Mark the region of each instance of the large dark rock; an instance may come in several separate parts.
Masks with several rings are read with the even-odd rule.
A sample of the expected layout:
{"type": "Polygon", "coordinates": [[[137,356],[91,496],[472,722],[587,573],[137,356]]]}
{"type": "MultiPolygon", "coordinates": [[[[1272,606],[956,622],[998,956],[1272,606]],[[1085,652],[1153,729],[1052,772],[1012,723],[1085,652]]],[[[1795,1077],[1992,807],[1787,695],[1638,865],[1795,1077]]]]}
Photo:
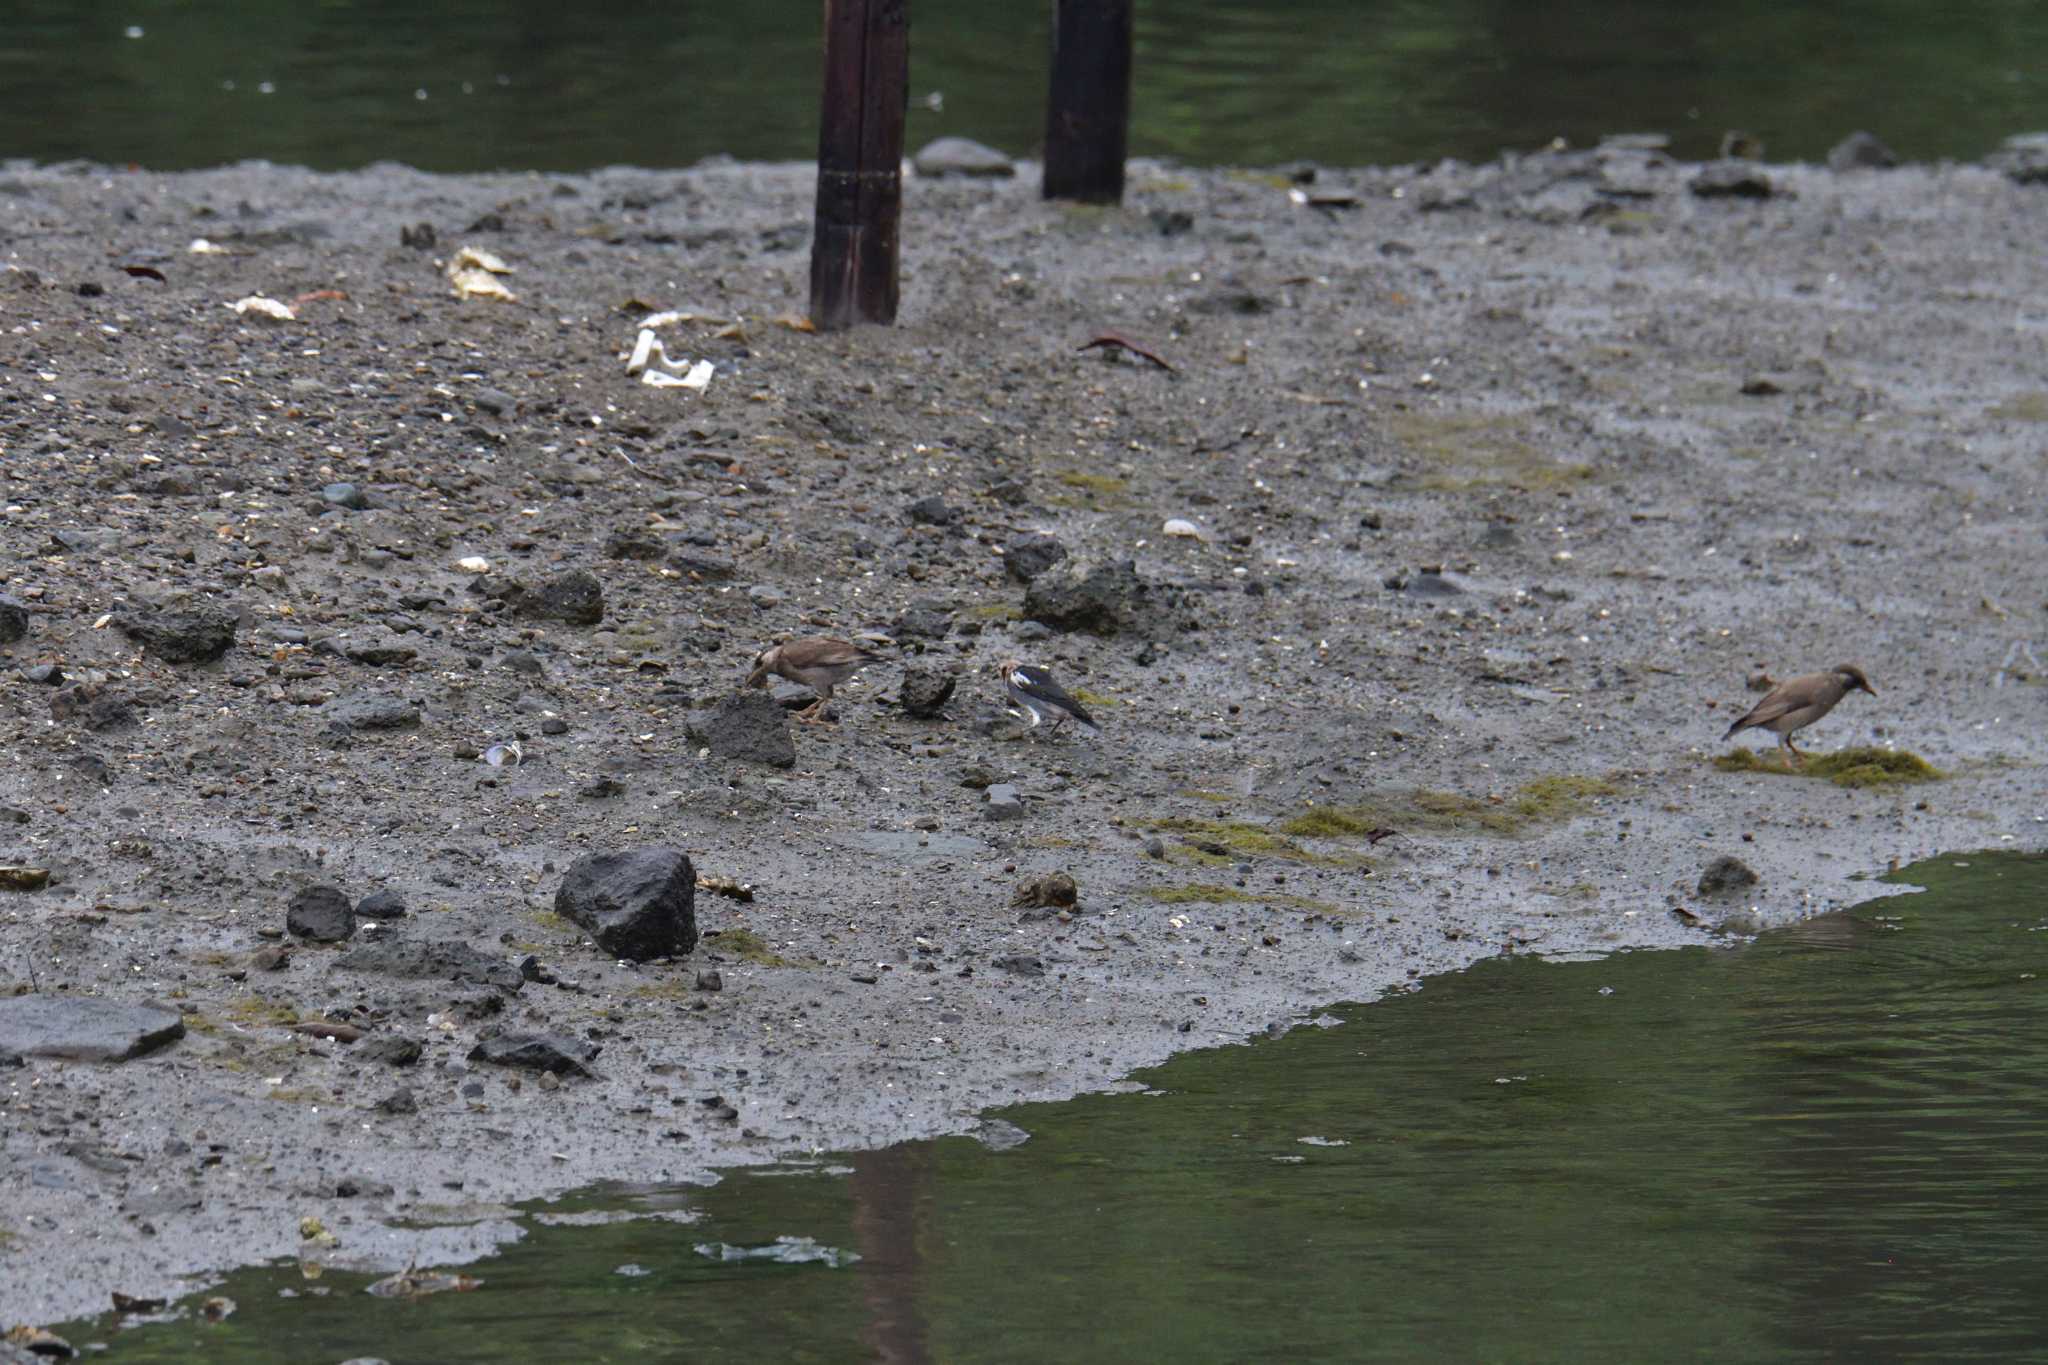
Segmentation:
{"type": "Polygon", "coordinates": [[[379,890],[363,897],[355,907],[355,913],[360,918],[379,920],[394,920],[406,917],[409,909],[401,895],[389,890],[379,890]]]}
{"type": "Polygon", "coordinates": [[[0,645],[11,644],[24,638],[28,632],[29,614],[25,604],[11,596],[0,594],[0,645]]]}
{"type": "Polygon", "coordinates": [[[602,1051],[598,1045],[560,1035],[523,1033],[500,1035],[480,1041],[467,1055],[470,1061],[529,1070],[550,1072],[560,1075],[591,1075],[589,1064],[602,1051]]]}
{"type": "Polygon", "coordinates": [[[202,603],[180,610],[154,608],[140,604],[131,605],[116,619],[120,629],[147,652],[170,664],[195,664],[215,661],[223,657],[234,644],[238,620],[233,613],[212,604],[202,603]]]}
{"type": "Polygon", "coordinates": [[[325,705],[320,713],[330,726],[350,730],[373,731],[415,728],[421,723],[420,712],[414,704],[403,698],[374,693],[360,692],[335,698],[325,705]]]}
{"type": "Polygon", "coordinates": [[[687,576],[701,580],[720,581],[732,579],[737,569],[735,561],[688,543],[678,543],[668,551],[668,564],[687,576]]]}
{"type": "Polygon", "coordinates": [[[1701,896],[1716,896],[1743,891],[1759,882],[1759,875],[1739,859],[1728,855],[1722,855],[1713,859],[1704,870],[1698,882],[1697,891],[1701,896]]]}
{"type": "Polygon", "coordinates": [[[768,693],[754,688],[728,695],[706,710],[691,712],[686,722],[686,732],[690,742],[707,748],[720,758],[786,768],[794,765],[797,750],[782,709],[768,693]]]}
{"type": "Polygon", "coordinates": [[[122,1061],[137,1057],[183,1036],[186,1028],[178,1011],[161,1006],[94,997],[33,994],[0,999],[0,1053],[83,1061],[122,1061]]]}
{"type": "Polygon", "coordinates": [[[899,640],[927,639],[932,640],[943,640],[951,630],[954,612],[953,607],[945,600],[933,597],[920,597],[911,601],[905,609],[892,623],[891,634],[899,640]]]}
{"type": "Polygon", "coordinates": [[[294,936],[313,942],[339,942],[350,938],[355,930],[355,911],[348,897],[337,888],[329,885],[314,885],[303,888],[293,896],[287,907],[287,928],[294,936]]]}
{"type": "Polygon", "coordinates": [[[954,693],[957,681],[952,674],[928,665],[912,663],[905,667],[899,691],[899,700],[905,713],[914,717],[929,718],[936,716],[954,693]]]}
{"type": "Polygon", "coordinates": [[[1012,907],[1055,909],[1072,909],[1077,905],[1078,889],[1073,877],[1062,870],[1036,876],[1020,885],[1012,895],[1012,907]]]}
{"type": "Polygon", "coordinates": [[[574,625],[595,625],[603,621],[604,601],[601,583],[591,571],[578,569],[560,573],[530,587],[515,581],[491,580],[489,590],[507,602],[516,616],[532,619],[556,621],[574,625]]]}
{"type": "Polygon", "coordinates": [[[1004,546],[1004,562],[1007,574],[1018,581],[1029,583],[1067,557],[1068,549],[1056,538],[1046,533],[1028,532],[1015,537],[1004,546]]]}
{"type": "Polygon", "coordinates": [[[352,1056],[358,1060],[373,1061],[400,1068],[416,1064],[423,1054],[423,1046],[418,1040],[399,1035],[387,1035],[368,1039],[353,1049],[352,1056]]]}
{"type": "Polygon", "coordinates": [[[699,940],[694,915],[696,875],[690,858],[675,848],[648,846],[621,852],[591,855],[578,859],[565,874],[555,900],[555,912],[588,931],[599,946],[609,955],[636,961],[689,954],[699,940]]]}
{"type": "Polygon", "coordinates": [[[334,968],[407,978],[436,980],[489,986],[516,994],[524,982],[515,964],[460,941],[390,940],[355,948],[334,961],[334,968]]]}
{"type": "Polygon", "coordinates": [[[1086,631],[1107,636],[1137,626],[1148,605],[1149,586],[1140,577],[1132,560],[1095,562],[1076,559],[1062,563],[1031,581],[1024,600],[1023,615],[1060,631],[1086,631]]]}

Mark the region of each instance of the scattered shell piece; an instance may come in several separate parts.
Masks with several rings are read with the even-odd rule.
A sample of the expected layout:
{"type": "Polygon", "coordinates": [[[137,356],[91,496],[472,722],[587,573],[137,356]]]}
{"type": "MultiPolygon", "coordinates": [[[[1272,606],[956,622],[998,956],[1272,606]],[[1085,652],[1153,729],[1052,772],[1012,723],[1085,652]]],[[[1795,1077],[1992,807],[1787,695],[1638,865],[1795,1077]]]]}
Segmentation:
{"type": "Polygon", "coordinates": [[[451,272],[449,277],[455,293],[459,298],[483,298],[506,302],[517,302],[517,296],[499,281],[497,276],[478,267],[451,272]]]}
{"type": "Polygon", "coordinates": [[[1201,529],[1194,523],[1185,519],[1175,518],[1166,521],[1162,527],[1162,534],[1171,537],[1201,539],[1202,535],[1201,529]]]}
{"type": "Polygon", "coordinates": [[[455,565],[457,569],[465,573],[481,575],[489,572],[491,567],[488,560],[480,556],[469,556],[458,560],[455,565]]]}
{"type": "Polygon", "coordinates": [[[224,1320],[236,1311],[237,1305],[234,1300],[225,1296],[213,1296],[204,1300],[200,1306],[201,1313],[206,1321],[217,1323],[224,1320]]]}
{"type": "Polygon", "coordinates": [[[50,876],[49,869],[25,866],[0,865],[0,888],[12,890],[29,891],[40,889],[47,884],[50,876]]]}
{"type": "Polygon", "coordinates": [[[516,767],[523,763],[523,751],[516,741],[495,744],[486,749],[481,756],[483,761],[494,767],[500,767],[510,763],[516,767]]]}
{"type": "Polygon", "coordinates": [[[203,255],[219,255],[228,254],[228,248],[215,243],[203,237],[193,239],[187,248],[188,254],[203,255]]]}
{"type": "Polygon", "coordinates": [[[470,246],[463,246],[452,259],[449,268],[451,274],[461,269],[474,268],[493,274],[506,274],[515,273],[513,268],[492,253],[470,246]]]}
{"type": "Polygon", "coordinates": [[[743,884],[730,877],[711,875],[700,875],[695,883],[697,890],[725,896],[736,901],[745,903],[754,901],[754,890],[750,884],[743,884]]]}
{"type": "Polygon", "coordinates": [[[252,316],[269,321],[286,322],[297,321],[297,316],[287,304],[262,296],[247,296],[228,306],[242,316],[252,316]]]}
{"type": "Polygon", "coordinates": [[[813,321],[808,317],[791,313],[783,313],[772,319],[776,324],[796,332],[811,334],[816,332],[816,327],[813,321]]]}
{"type": "Polygon", "coordinates": [[[712,316],[692,311],[674,310],[665,310],[648,314],[640,323],[641,328],[650,329],[701,321],[718,320],[712,316]]]}

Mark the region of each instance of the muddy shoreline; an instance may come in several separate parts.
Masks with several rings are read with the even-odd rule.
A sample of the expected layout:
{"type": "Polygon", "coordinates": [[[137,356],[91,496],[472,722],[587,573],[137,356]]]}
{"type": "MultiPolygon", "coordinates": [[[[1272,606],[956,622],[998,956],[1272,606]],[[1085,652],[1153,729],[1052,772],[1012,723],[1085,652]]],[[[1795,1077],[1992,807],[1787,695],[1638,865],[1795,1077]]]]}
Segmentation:
{"type": "Polygon", "coordinates": [[[181,1041],[119,1065],[33,1059],[0,1072],[0,1323],[61,1321],[272,1256],[392,1268],[475,1256],[520,1230],[503,1205],[605,1181],[691,1180],[718,1166],[963,1130],[985,1106],[1098,1089],[1181,1048],[1227,1043],[1505,951],[1559,955],[1713,942],[1712,926],[1778,924],[1882,893],[1862,877],[1943,849],[2043,847],[2048,314],[2036,250],[2043,191],[1974,165],[1853,173],[1769,165],[1767,198],[1696,195],[1698,168],[1625,146],[1468,166],[1321,171],[1305,208],[1285,175],[1137,164],[1120,212],[1042,205],[1035,179],[909,183],[901,325],[819,338],[776,321],[804,308],[811,172],[800,165],[441,178],[390,166],[331,176],[259,164],[180,174],[0,167],[0,560],[27,633],[0,651],[0,862],[51,870],[42,890],[0,892],[0,988],[168,1002],[187,1016],[181,1041]],[[562,870],[586,851],[670,843],[754,899],[699,894],[697,952],[676,964],[612,962],[551,911],[562,870]],[[1875,683],[1804,737],[1810,748],[1908,747],[1949,774],[1941,783],[1862,789],[1711,764],[1758,668],[1780,677],[1850,659],[1875,683]],[[689,731],[777,635],[822,631],[893,641],[782,768],[708,757],[689,731]],[[397,894],[409,913],[364,937],[461,942],[538,973],[516,990],[337,968],[343,948],[301,944],[280,971],[250,968],[304,885],[397,894]],[[1034,626],[1000,550],[1029,531],[1057,536],[1072,562],[1133,563],[1104,633],[1034,626]],[[1013,735],[984,665],[1012,653],[1051,668],[1096,707],[1103,734],[1013,735]],[[558,1032],[601,1044],[596,1076],[551,1086],[465,1057],[495,1029],[558,1032]],[[138,647],[123,620],[199,602],[234,613],[235,643],[217,662],[171,663],[138,647]],[[584,570],[603,587],[597,625],[519,615],[460,564],[529,584],[584,570]],[[713,362],[703,391],[649,388],[624,373],[640,317],[669,309],[668,354],[713,362]],[[465,244],[502,257],[516,302],[455,298],[442,267],[465,244]],[[940,718],[901,712],[898,659],[959,674],[940,718]],[[1051,870],[1075,877],[1081,910],[1066,918],[1012,908],[1015,887],[1051,870]],[[1729,853],[1762,876],[1746,896],[1701,898],[1700,870],[1729,853]],[[1147,341],[1177,368],[1076,348],[1107,327],[1147,341]],[[299,321],[267,324],[227,306],[252,293],[298,305],[299,321]],[[989,820],[988,784],[1018,788],[1022,819],[989,820]],[[422,1045],[406,1067],[363,1057],[384,1036],[422,1045]],[[287,1031],[316,1018],[360,1029],[354,1044],[287,1031]],[[476,755],[512,740],[521,761],[492,768],[476,755]]]}

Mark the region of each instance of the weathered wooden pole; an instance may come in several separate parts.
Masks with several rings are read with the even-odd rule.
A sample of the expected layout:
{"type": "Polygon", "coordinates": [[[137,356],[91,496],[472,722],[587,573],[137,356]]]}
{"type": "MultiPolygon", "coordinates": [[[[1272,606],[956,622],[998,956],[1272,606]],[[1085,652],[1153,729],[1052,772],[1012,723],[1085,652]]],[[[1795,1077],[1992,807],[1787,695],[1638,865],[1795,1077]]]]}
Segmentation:
{"type": "Polygon", "coordinates": [[[1132,23],[1132,0],[1056,0],[1042,197],[1105,203],[1120,203],[1123,188],[1130,98],[1132,23]]]}
{"type": "Polygon", "coordinates": [[[908,94],[908,0],[824,0],[825,55],[819,160],[811,269],[810,318],[818,330],[841,330],[861,321],[891,324],[897,311],[902,158],[908,94]]]}

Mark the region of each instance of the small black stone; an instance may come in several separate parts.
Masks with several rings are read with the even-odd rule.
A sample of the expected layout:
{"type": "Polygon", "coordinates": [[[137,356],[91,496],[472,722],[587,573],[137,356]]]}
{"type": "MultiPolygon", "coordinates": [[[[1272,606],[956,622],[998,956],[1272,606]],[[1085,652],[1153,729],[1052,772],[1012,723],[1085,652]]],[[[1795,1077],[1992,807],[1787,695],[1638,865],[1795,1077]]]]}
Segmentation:
{"type": "Polygon", "coordinates": [[[378,920],[390,920],[404,918],[408,912],[408,907],[401,896],[391,890],[380,890],[363,897],[354,910],[359,918],[378,920]]]}

